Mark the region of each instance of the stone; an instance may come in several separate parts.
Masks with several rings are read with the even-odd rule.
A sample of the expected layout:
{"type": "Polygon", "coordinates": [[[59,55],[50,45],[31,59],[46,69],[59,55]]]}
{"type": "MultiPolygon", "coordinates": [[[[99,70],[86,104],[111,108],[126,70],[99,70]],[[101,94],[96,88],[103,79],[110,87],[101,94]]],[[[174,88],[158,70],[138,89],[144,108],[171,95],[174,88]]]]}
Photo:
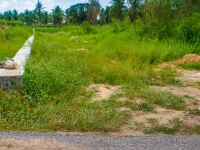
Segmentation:
{"type": "Polygon", "coordinates": [[[0,61],[0,68],[4,68],[5,66],[5,62],[4,61],[0,61]]]}
{"type": "Polygon", "coordinates": [[[157,80],[161,80],[161,76],[157,76],[156,78],[157,80]]]}
{"type": "Polygon", "coordinates": [[[12,83],[13,82],[9,81],[7,82],[8,88],[12,87],[12,83]]]}
{"type": "Polygon", "coordinates": [[[0,88],[3,90],[9,89],[8,88],[6,85],[2,84],[0,84],[0,88]]]}
{"type": "Polygon", "coordinates": [[[17,64],[13,61],[15,60],[7,60],[5,63],[5,69],[16,69],[17,68],[17,64]]]}
{"type": "Polygon", "coordinates": [[[6,60],[9,60],[14,61],[13,58],[6,57],[6,60]]]}
{"type": "Polygon", "coordinates": [[[131,111],[131,109],[129,108],[123,107],[118,109],[120,110],[118,111],[122,111],[120,112],[125,111],[131,111]]]}

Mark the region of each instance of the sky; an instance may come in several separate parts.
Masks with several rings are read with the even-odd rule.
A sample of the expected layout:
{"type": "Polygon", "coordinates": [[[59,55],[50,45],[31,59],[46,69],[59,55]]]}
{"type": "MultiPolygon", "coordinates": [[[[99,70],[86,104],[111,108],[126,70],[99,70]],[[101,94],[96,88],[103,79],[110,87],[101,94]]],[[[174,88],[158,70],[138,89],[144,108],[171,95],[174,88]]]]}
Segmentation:
{"type": "MultiPolygon", "coordinates": [[[[25,9],[32,10],[36,9],[35,8],[35,4],[36,4],[38,0],[0,0],[0,13],[2,13],[9,10],[13,11],[15,9],[19,12],[17,13],[24,12],[25,9]]],[[[79,3],[85,3],[89,1],[87,0],[40,0],[45,8],[44,10],[48,11],[50,13],[56,6],[60,6],[64,11],[72,5],[79,3]]],[[[108,3],[112,0],[99,0],[99,2],[101,5],[101,6],[105,8],[106,6],[111,5],[108,3]]]]}

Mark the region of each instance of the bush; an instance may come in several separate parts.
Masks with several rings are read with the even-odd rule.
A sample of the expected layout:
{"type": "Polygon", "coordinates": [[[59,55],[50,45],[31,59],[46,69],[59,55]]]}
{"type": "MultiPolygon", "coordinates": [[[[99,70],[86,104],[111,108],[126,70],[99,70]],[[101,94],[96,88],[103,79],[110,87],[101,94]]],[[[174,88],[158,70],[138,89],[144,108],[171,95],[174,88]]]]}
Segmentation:
{"type": "Polygon", "coordinates": [[[95,31],[93,27],[92,29],[92,26],[86,21],[84,21],[81,25],[83,29],[83,32],[89,34],[90,33],[94,33],[95,31]]]}
{"type": "Polygon", "coordinates": [[[20,21],[10,21],[0,20],[0,24],[4,25],[13,26],[22,26],[24,24],[20,21]]]}

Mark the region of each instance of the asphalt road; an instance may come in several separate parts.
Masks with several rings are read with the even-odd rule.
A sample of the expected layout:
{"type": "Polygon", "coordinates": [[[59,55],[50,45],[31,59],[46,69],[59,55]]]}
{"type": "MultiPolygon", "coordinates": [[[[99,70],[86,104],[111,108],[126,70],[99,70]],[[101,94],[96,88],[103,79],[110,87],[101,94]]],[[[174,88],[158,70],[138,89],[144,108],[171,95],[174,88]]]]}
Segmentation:
{"type": "Polygon", "coordinates": [[[123,136],[117,137],[119,136],[87,135],[82,135],[76,134],[78,135],[62,134],[53,133],[31,132],[0,132],[0,138],[1,140],[5,140],[28,141],[29,143],[33,143],[36,141],[41,143],[39,144],[44,144],[47,142],[53,142],[58,145],[60,144],[65,145],[69,145],[74,146],[83,150],[200,150],[200,135],[182,136],[163,135],[153,136],[123,136]]]}

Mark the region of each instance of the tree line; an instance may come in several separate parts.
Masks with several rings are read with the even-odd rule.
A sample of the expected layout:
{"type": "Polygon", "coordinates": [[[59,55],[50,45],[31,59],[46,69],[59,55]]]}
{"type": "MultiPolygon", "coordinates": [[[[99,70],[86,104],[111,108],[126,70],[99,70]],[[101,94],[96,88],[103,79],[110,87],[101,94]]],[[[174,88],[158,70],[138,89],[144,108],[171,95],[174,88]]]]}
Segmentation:
{"type": "Polygon", "coordinates": [[[53,23],[54,25],[58,25],[64,22],[67,24],[74,24],[79,25],[86,21],[92,25],[96,25],[98,24],[103,25],[112,23],[116,21],[122,21],[129,22],[133,23],[135,30],[139,37],[144,35],[155,36],[159,39],[162,39],[166,37],[170,37],[176,34],[181,40],[190,41],[195,38],[200,36],[200,1],[198,0],[110,0],[110,6],[106,6],[106,8],[101,7],[99,0],[89,0],[88,3],[78,3],[69,7],[65,10],[63,10],[57,5],[49,14],[46,10],[41,1],[38,0],[35,6],[35,9],[31,11],[26,9],[23,13],[18,13],[16,9],[12,11],[7,11],[1,14],[0,15],[0,19],[9,20],[19,20],[29,25],[34,24],[42,24],[53,23]]]}

